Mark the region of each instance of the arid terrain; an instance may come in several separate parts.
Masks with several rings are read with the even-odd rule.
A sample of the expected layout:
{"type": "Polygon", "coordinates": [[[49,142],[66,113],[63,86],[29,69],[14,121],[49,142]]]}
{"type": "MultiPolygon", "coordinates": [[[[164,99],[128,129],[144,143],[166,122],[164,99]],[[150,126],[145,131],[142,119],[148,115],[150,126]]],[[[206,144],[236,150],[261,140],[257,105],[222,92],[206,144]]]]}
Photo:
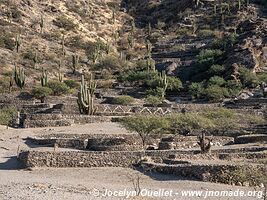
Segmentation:
{"type": "MultiPolygon", "coordinates": [[[[178,192],[189,190],[204,191],[224,191],[222,190],[233,191],[239,190],[246,191],[255,191],[254,187],[242,187],[189,180],[179,177],[154,173],[145,175],[135,170],[124,168],[68,168],[60,169],[46,168],[20,169],[20,165],[16,159],[18,146],[22,149],[27,149],[28,147],[25,143],[25,137],[46,133],[58,133],[62,132],[69,133],[75,132],[79,133],[86,132],[97,132],[105,134],[110,133],[123,133],[127,131],[115,123],[104,123],[102,124],[93,124],[78,126],[55,128],[29,129],[7,129],[2,126],[0,130],[0,199],[5,200],[9,199],[14,200],[41,200],[45,199],[52,200],[61,200],[106,199],[126,199],[115,197],[93,197],[95,191],[100,190],[100,195],[104,193],[106,189],[115,191],[127,189],[131,191],[135,190],[132,184],[131,178],[135,176],[141,176],[140,184],[141,188],[155,190],[163,189],[178,192]]],[[[204,199],[203,197],[182,197],[181,194],[172,197],[164,198],[149,198],[133,197],[128,199],[204,199]]],[[[256,195],[253,197],[209,197],[205,199],[259,199],[256,195]]]]}

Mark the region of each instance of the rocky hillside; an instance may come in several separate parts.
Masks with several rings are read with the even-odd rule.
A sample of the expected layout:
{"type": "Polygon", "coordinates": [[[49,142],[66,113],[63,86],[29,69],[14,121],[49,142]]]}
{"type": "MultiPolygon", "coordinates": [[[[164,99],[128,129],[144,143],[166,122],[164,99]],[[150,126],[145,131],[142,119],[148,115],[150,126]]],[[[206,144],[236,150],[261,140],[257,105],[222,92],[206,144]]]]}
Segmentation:
{"type": "Polygon", "coordinates": [[[250,1],[240,0],[177,0],[92,0],[88,1],[82,0],[67,1],[53,0],[0,0],[0,44],[1,78],[0,87],[2,92],[8,92],[10,76],[15,65],[24,69],[27,77],[26,88],[31,88],[39,83],[42,69],[47,70],[49,80],[70,80],[79,81],[81,73],[92,72],[103,81],[98,87],[111,89],[120,82],[121,86],[131,86],[133,89],[132,93],[136,94],[136,88],[142,88],[141,97],[149,95],[155,96],[176,95],[188,96],[199,99],[218,100],[225,98],[238,96],[242,90],[248,89],[260,95],[264,94],[258,89],[267,79],[266,71],[267,67],[267,37],[266,2],[262,0],[256,0],[250,1]],[[166,71],[168,78],[168,87],[163,92],[159,80],[158,72],[166,71]],[[154,60],[156,64],[157,71],[153,70],[154,60]]]}
{"type": "Polygon", "coordinates": [[[43,68],[48,71],[50,77],[57,77],[60,69],[62,74],[66,77],[68,72],[71,72],[72,56],[76,54],[80,57],[79,62],[80,70],[88,70],[92,62],[92,58],[96,44],[101,44],[101,48],[109,48],[110,53],[119,54],[118,49],[117,41],[122,35],[121,30],[127,29],[128,21],[132,18],[127,14],[120,10],[120,1],[110,1],[92,0],[88,1],[82,0],[67,1],[57,0],[49,1],[51,0],[0,0],[0,43],[1,79],[1,84],[6,84],[7,78],[14,66],[16,64],[25,68],[27,76],[31,79],[27,81],[30,87],[33,81],[38,79],[41,69],[43,68]]]}

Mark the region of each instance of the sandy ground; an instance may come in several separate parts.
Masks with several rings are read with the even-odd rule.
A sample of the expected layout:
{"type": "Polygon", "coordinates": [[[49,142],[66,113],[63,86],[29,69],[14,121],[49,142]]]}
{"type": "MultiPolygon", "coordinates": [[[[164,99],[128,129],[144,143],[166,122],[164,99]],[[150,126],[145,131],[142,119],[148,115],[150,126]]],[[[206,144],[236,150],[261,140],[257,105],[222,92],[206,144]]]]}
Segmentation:
{"type": "Polygon", "coordinates": [[[262,192],[256,192],[254,188],[242,187],[202,182],[191,180],[185,180],[179,177],[157,174],[144,174],[136,170],[120,168],[94,168],[44,169],[34,169],[28,170],[24,169],[20,169],[20,165],[16,159],[18,149],[27,149],[28,147],[25,143],[25,137],[48,133],[97,133],[109,134],[118,133],[126,133],[126,131],[114,123],[102,123],[100,124],[92,124],[80,126],[53,128],[25,129],[7,129],[4,127],[0,127],[0,200],[78,200],[111,199],[172,199],[170,200],[180,199],[244,199],[248,200],[253,199],[260,199],[262,192]],[[133,181],[137,181],[137,177],[141,178],[139,182],[143,197],[132,197],[135,192],[133,181]],[[200,193],[191,193],[191,197],[181,192],[195,191],[200,193]],[[228,195],[225,194],[220,196],[220,191],[227,191],[228,195]],[[109,196],[106,195],[106,191],[109,191],[109,196]],[[243,191],[245,196],[240,195],[243,191]],[[126,198],[127,192],[130,197],[126,198]],[[232,195],[238,195],[236,198],[232,195]],[[209,197],[205,196],[209,193],[209,197]]]}

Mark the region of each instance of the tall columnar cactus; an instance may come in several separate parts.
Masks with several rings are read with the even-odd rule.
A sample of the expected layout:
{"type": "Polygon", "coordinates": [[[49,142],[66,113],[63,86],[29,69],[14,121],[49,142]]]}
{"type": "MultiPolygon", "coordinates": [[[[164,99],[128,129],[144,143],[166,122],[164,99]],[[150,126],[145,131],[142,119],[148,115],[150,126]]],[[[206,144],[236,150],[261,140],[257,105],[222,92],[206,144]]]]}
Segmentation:
{"type": "Polygon", "coordinates": [[[58,78],[59,82],[63,82],[63,76],[61,72],[61,68],[63,64],[63,61],[61,60],[59,60],[58,65],[58,78]]]}
{"type": "Polygon", "coordinates": [[[94,115],[95,114],[97,109],[95,108],[94,103],[94,96],[97,84],[95,80],[94,81],[93,76],[91,73],[90,77],[89,82],[86,82],[84,78],[84,75],[82,75],[80,90],[78,93],[78,97],[77,101],[79,108],[81,114],[92,115],[94,115]]]}
{"type": "Polygon", "coordinates": [[[113,8],[112,13],[112,23],[115,24],[116,18],[115,14],[115,10],[113,8]]]}
{"type": "Polygon", "coordinates": [[[41,78],[41,83],[42,87],[45,87],[47,85],[48,81],[48,75],[47,70],[42,69],[42,74],[40,80],[41,78]]]}
{"type": "Polygon", "coordinates": [[[33,66],[35,70],[38,62],[38,54],[36,50],[34,53],[33,62],[34,62],[34,66],[33,66]]]}
{"type": "Polygon", "coordinates": [[[129,34],[128,37],[128,44],[130,48],[133,48],[134,46],[134,38],[132,34],[129,34]]]}
{"type": "Polygon", "coordinates": [[[13,75],[10,75],[9,80],[9,92],[13,91],[12,90],[13,85],[14,83],[14,79],[13,75]]]}
{"type": "Polygon", "coordinates": [[[44,18],[42,14],[41,17],[40,22],[41,34],[43,33],[44,25],[44,18]]]}
{"type": "Polygon", "coordinates": [[[13,77],[15,82],[17,86],[21,89],[24,87],[25,83],[26,75],[25,77],[25,72],[23,68],[17,68],[16,64],[13,72],[13,77]]]}
{"type": "Polygon", "coordinates": [[[16,49],[17,54],[19,51],[19,49],[21,45],[22,44],[20,35],[16,35],[15,43],[16,49]]]}
{"type": "Polygon", "coordinates": [[[101,52],[100,51],[100,44],[98,44],[94,47],[94,51],[92,53],[92,57],[93,63],[96,63],[98,60],[101,52]]]}
{"type": "Polygon", "coordinates": [[[162,90],[162,92],[161,97],[164,98],[166,93],[166,91],[168,87],[169,83],[167,79],[167,76],[165,71],[161,71],[163,72],[159,73],[159,85],[162,90]]]}
{"type": "Polygon", "coordinates": [[[146,45],[147,56],[150,57],[151,57],[152,49],[152,45],[149,40],[147,40],[146,45]]]}
{"type": "Polygon", "coordinates": [[[152,29],[150,21],[148,24],[148,36],[149,38],[152,34],[152,29]]]}
{"type": "Polygon", "coordinates": [[[62,53],[63,57],[64,57],[66,53],[65,46],[65,35],[64,34],[62,35],[61,44],[62,53]]]}
{"type": "Polygon", "coordinates": [[[241,10],[242,2],[242,0],[238,0],[238,9],[241,10]]]}
{"type": "Polygon", "coordinates": [[[132,20],[131,21],[131,32],[134,33],[136,28],[134,19],[132,20]]]}
{"type": "Polygon", "coordinates": [[[72,69],[74,75],[78,67],[79,63],[79,55],[75,54],[76,55],[72,55],[72,69]]]}
{"type": "Polygon", "coordinates": [[[110,53],[111,49],[111,43],[107,40],[106,44],[105,45],[105,51],[107,55],[110,53]]]}
{"type": "Polygon", "coordinates": [[[156,70],[155,61],[150,57],[146,59],[146,63],[148,72],[152,71],[153,72],[157,71],[156,70]]]}

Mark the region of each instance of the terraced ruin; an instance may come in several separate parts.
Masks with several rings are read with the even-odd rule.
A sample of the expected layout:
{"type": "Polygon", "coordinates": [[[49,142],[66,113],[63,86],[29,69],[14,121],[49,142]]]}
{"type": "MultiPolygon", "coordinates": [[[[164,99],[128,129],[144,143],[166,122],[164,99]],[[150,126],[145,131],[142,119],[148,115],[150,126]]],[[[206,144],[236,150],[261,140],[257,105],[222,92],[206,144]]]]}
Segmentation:
{"type": "Polygon", "coordinates": [[[75,0],[71,1],[49,0],[0,0],[0,199],[22,200],[41,199],[53,200],[112,199],[266,199],[267,177],[267,30],[267,5],[265,0],[125,0],[75,0]],[[246,196],[223,196],[220,192],[244,192],[246,196]],[[186,191],[201,192],[188,196],[181,196],[186,191]],[[123,196],[118,196],[119,190],[123,196]]]}

